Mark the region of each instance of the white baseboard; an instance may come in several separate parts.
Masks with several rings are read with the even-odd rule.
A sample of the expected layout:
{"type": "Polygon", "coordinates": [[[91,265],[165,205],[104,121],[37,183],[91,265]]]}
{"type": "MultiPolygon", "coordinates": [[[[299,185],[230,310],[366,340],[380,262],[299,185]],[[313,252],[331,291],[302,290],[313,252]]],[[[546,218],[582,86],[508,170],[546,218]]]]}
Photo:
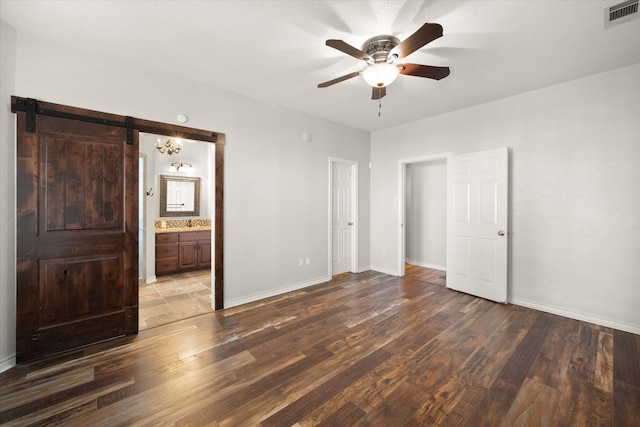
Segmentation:
{"type": "Polygon", "coordinates": [[[354,273],[360,273],[365,272],[371,270],[371,267],[369,266],[360,266],[356,272],[354,273]]]}
{"type": "Polygon", "coordinates": [[[297,283],[274,289],[267,291],[254,294],[245,297],[227,300],[223,303],[225,308],[229,308],[271,297],[304,288],[321,283],[327,282],[331,280],[331,277],[327,276],[322,276],[320,277],[297,283]]]}
{"type": "Polygon", "coordinates": [[[426,268],[438,270],[445,272],[446,272],[446,266],[444,266],[417,261],[406,258],[406,262],[412,265],[413,265],[426,268]]]}
{"type": "Polygon", "coordinates": [[[396,271],[389,270],[385,268],[373,266],[371,266],[370,269],[374,271],[393,276],[399,276],[398,272],[396,271]]]}
{"type": "Polygon", "coordinates": [[[595,317],[581,313],[579,313],[556,307],[519,299],[510,299],[509,302],[513,304],[565,317],[616,329],[636,334],[640,334],[640,326],[624,324],[614,321],[595,317]]]}
{"type": "Polygon", "coordinates": [[[157,279],[156,275],[153,275],[146,278],[146,284],[150,284],[156,282],[157,280],[157,279]]]}
{"type": "Polygon", "coordinates": [[[16,364],[16,357],[15,353],[13,354],[8,356],[1,360],[0,361],[0,373],[1,373],[15,366],[16,364]]]}

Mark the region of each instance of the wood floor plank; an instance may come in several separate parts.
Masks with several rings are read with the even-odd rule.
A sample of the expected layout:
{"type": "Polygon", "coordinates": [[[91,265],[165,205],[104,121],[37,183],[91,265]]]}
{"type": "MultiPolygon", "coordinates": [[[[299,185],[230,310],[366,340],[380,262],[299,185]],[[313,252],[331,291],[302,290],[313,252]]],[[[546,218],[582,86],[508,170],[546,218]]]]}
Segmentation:
{"type": "MultiPolygon", "coordinates": [[[[60,417],[65,420],[65,425],[67,419],[77,420],[80,415],[95,414],[95,412],[89,412],[78,409],[80,408],[95,407],[95,402],[98,396],[126,386],[130,385],[132,380],[112,383],[111,384],[103,381],[96,381],[91,384],[91,388],[82,387],[82,393],[78,393],[78,387],[74,387],[70,393],[59,393],[51,396],[51,398],[46,400],[42,399],[36,403],[24,408],[24,411],[16,412],[8,411],[10,425],[17,427],[41,423],[60,417]]],[[[5,423],[4,417],[0,415],[0,422],[5,423]]],[[[83,421],[84,425],[88,424],[83,421]]]]}
{"type": "Polygon", "coordinates": [[[345,370],[339,373],[321,386],[306,394],[262,422],[263,427],[275,426],[290,425],[321,404],[330,397],[334,395],[342,389],[346,387],[391,356],[392,355],[381,348],[361,359],[353,365],[345,370]]]}
{"type": "Polygon", "coordinates": [[[579,322],[569,319],[559,318],[549,329],[548,335],[542,344],[539,355],[534,362],[531,368],[529,378],[544,384],[557,390],[561,389],[568,371],[572,356],[577,345],[578,339],[579,322]]]}
{"type": "MultiPolygon", "coordinates": [[[[362,345],[348,347],[337,353],[333,353],[332,357],[324,360],[305,371],[303,381],[299,378],[291,378],[281,382],[271,389],[261,395],[257,396],[253,387],[254,392],[252,398],[236,405],[234,414],[220,421],[220,426],[237,426],[242,425],[253,426],[258,424],[265,418],[277,412],[291,404],[301,396],[307,395],[317,389],[326,387],[326,382],[337,374],[350,369],[354,362],[364,357],[381,346],[373,342],[367,347],[370,341],[364,340],[362,345]]],[[[324,413],[322,419],[331,414],[347,402],[347,399],[336,399],[339,393],[331,397],[334,402],[329,411],[324,413]]],[[[312,351],[326,352],[328,347],[321,342],[308,349],[312,351]]],[[[300,424],[305,425],[309,417],[305,417],[300,424]]],[[[331,337],[325,342],[332,342],[331,337]]]]}
{"type": "Polygon", "coordinates": [[[357,421],[364,417],[366,414],[363,410],[351,402],[349,401],[335,412],[326,418],[321,422],[317,424],[317,427],[332,427],[340,425],[349,426],[355,425],[357,421]]]}
{"type": "Polygon", "coordinates": [[[468,418],[474,426],[485,427],[504,426],[507,415],[517,395],[519,388],[508,382],[501,379],[497,379],[484,395],[482,399],[473,412],[468,418]]]}
{"type": "MultiPolygon", "coordinates": [[[[407,349],[404,354],[399,355],[395,354],[390,357],[361,378],[337,393],[304,417],[301,421],[301,426],[314,426],[320,420],[330,417],[346,403],[351,402],[366,412],[376,407],[386,400],[388,395],[404,378],[403,373],[408,353],[412,351],[407,349]]],[[[387,349],[392,346],[391,344],[382,348],[387,349]]]]}
{"type": "Polygon", "coordinates": [[[594,386],[603,391],[609,393],[613,393],[613,358],[614,354],[613,347],[613,334],[604,332],[599,332],[598,350],[596,360],[596,365],[594,375],[594,386]]]}
{"type": "Polygon", "coordinates": [[[405,278],[373,272],[340,274],[328,282],[230,309],[209,313],[143,331],[137,336],[123,338],[18,366],[0,374],[0,425],[86,426],[175,425],[226,427],[291,425],[299,427],[344,425],[383,426],[610,425],[640,426],[640,336],[513,305],[498,304],[447,289],[442,272],[407,265],[405,278]]]}
{"type": "MultiPolygon", "coordinates": [[[[471,354],[463,366],[460,368],[464,374],[469,376],[470,381],[483,387],[489,389],[497,379],[506,363],[522,340],[527,333],[527,329],[498,328],[471,354]]],[[[505,322],[512,322],[525,321],[526,317],[522,311],[515,309],[505,322]]]]}
{"type": "Polygon", "coordinates": [[[569,376],[567,376],[563,387],[560,392],[560,396],[556,408],[556,413],[554,417],[553,425],[613,425],[613,396],[596,388],[590,383],[581,378],[569,376]]]}
{"type": "Polygon", "coordinates": [[[74,386],[88,383],[94,380],[94,369],[90,367],[83,367],[67,371],[64,376],[43,377],[27,382],[23,382],[21,386],[15,387],[10,394],[6,387],[0,387],[5,389],[0,391],[0,407],[5,411],[34,401],[65,390],[74,386]]]}
{"type": "Polygon", "coordinates": [[[428,392],[420,407],[415,411],[414,416],[415,419],[426,425],[445,425],[449,424],[449,415],[465,396],[465,391],[475,385],[465,384],[465,381],[456,375],[452,375],[434,392],[428,392]]]}
{"type": "Polygon", "coordinates": [[[500,373],[499,378],[517,387],[521,386],[538,354],[546,337],[551,321],[551,315],[544,313],[540,313],[538,318],[529,330],[503,368],[500,373]]]}
{"type": "Polygon", "coordinates": [[[614,400],[613,423],[614,426],[637,427],[640,423],[640,387],[636,387],[625,382],[619,381],[614,381],[614,400]]]}
{"type": "Polygon", "coordinates": [[[580,324],[577,344],[571,357],[568,373],[573,379],[580,379],[592,385],[594,381],[599,340],[599,329],[593,325],[585,323],[580,324]]]}
{"type": "Polygon", "coordinates": [[[473,415],[482,401],[486,398],[488,391],[486,388],[474,384],[470,384],[462,388],[462,389],[455,405],[445,416],[441,425],[452,426],[450,427],[459,426],[474,425],[473,415]]]}
{"type": "Polygon", "coordinates": [[[420,405],[423,400],[427,398],[427,394],[406,381],[401,381],[387,396],[382,402],[369,410],[366,415],[352,425],[366,427],[376,425],[382,425],[391,426],[395,425],[402,426],[409,422],[413,415],[420,405]]]}
{"type": "Polygon", "coordinates": [[[623,382],[632,386],[640,388],[640,369],[638,369],[640,358],[640,347],[638,337],[630,333],[622,331],[614,330],[614,348],[613,346],[615,364],[614,367],[614,380],[623,382]]]}
{"type": "Polygon", "coordinates": [[[145,387],[138,394],[132,394],[129,389],[125,397],[116,399],[112,404],[110,398],[107,405],[97,399],[102,404],[95,413],[87,415],[72,425],[86,425],[99,426],[143,424],[152,425],[160,425],[179,416],[188,414],[207,404],[209,399],[216,399],[220,393],[213,393],[213,390],[221,390],[237,385],[238,381],[232,372],[219,372],[220,365],[212,365],[199,372],[191,372],[187,375],[155,384],[153,388],[145,387]],[[167,402],[173,400],[180,403],[177,405],[167,405],[167,402]],[[210,378],[204,383],[200,380],[204,376],[210,378]]]}
{"type": "MultiPolygon", "coordinates": [[[[203,373],[205,369],[210,369],[214,372],[208,375],[208,380],[212,382],[217,382],[219,377],[223,377],[227,372],[241,369],[252,363],[255,359],[249,352],[243,351],[233,356],[217,361],[213,358],[204,360],[201,358],[194,358],[194,360],[185,362],[181,361],[174,364],[167,365],[155,371],[153,375],[144,374],[134,377],[135,382],[128,387],[119,389],[111,393],[100,396],[97,403],[99,408],[103,408],[125,399],[140,395],[141,393],[149,391],[186,377],[190,374],[196,375],[203,373]]],[[[179,392],[176,388],[175,393],[179,392]]]]}
{"type": "Polygon", "coordinates": [[[60,425],[64,425],[71,420],[81,418],[83,415],[91,413],[97,409],[95,400],[91,400],[75,406],[72,406],[53,415],[36,422],[29,422],[28,426],[32,427],[60,425]]]}
{"type": "Polygon", "coordinates": [[[514,426],[549,426],[553,425],[553,415],[557,408],[559,391],[543,383],[526,377],[506,415],[505,420],[505,425],[514,426]]]}

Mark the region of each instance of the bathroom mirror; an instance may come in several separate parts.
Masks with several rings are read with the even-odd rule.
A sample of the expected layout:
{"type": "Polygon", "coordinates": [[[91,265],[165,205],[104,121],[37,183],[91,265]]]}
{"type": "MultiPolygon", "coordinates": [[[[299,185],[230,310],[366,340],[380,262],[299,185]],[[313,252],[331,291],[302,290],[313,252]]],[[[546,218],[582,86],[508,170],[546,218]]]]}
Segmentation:
{"type": "Polygon", "coordinates": [[[167,217],[190,216],[199,216],[200,204],[200,177],[186,177],[178,176],[160,175],[160,217],[167,217]]]}

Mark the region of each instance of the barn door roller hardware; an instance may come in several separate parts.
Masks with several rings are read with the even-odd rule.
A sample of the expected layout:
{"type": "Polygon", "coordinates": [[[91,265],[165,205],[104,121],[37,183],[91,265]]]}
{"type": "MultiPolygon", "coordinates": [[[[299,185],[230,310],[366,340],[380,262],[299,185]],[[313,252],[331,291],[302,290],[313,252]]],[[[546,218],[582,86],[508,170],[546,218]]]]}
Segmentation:
{"type": "Polygon", "coordinates": [[[35,133],[36,129],[36,118],[37,100],[29,98],[26,101],[26,118],[27,116],[26,125],[26,131],[30,133],[35,133]]]}
{"type": "MultiPolygon", "coordinates": [[[[133,145],[134,134],[134,130],[162,135],[166,134],[166,130],[161,127],[154,126],[148,121],[136,119],[134,117],[128,116],[120,120],[101,117],[97,116],[95,112],[88,111],[84,114],[73,113],[58,109],[49,108],[45,108],[46,102],[40,103],[36,99],[28,98],[12,97],[12,102],[11,107],[13,112],[21,111],[26,113],[26,131],[29,133],[36,133],[37,125],[36,119],[37,115],[42,115],[79,121],[118,127],[126,129],[126,134],[127,144],[133,145]]],[[[180,134],[180,138],[213,142],[217,142],[217,134],[213,133],[205,135],[193,133],[193,129],[190,133],[188,128],[184,128],[185,132],[180,134]]],[[[110,115],[113,117],[121,117],[123,116],[110,115]]]]}
{"type": "Polygon", "coordinates": [[[126,131],[127,144],[132,145],[133,145],[134,130],[133,121],[133,117],[129,116],[125,117],[126,131]]]}
{"type": "Polygon", "coordinates": [[[86,115],[73,113],[57,110],[44,108],[39,105],[37,100],[32,98],[16,98],[16,102],[12,104],[12,111],[25,111],[27,116],[26,125],[26,131],[29,133],[36,133],[36,116],[40,115],[86,122],[106,125],[110,126],[127,128],[127,144],[133,145],[133,127],[132,118],[127,117],[124,123],[116,120],[112,120],[96,117],[88,114],[86,115]],[[128,131],[131,125],[131,132],[128,131]]]}

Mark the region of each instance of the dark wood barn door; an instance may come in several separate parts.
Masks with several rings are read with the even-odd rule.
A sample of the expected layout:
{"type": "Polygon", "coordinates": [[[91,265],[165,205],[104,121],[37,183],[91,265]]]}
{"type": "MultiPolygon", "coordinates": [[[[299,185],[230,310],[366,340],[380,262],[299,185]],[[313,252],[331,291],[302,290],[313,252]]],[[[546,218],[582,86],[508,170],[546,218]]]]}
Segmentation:
{"type": "Polygon", "coordinates": [[[120,336],[137,333],[138,327],[137,232],[137,201],[138,135],[134,131],[128,142],[125,127],[90,122],[74,119],[74,115],[108,115],[47,103],[47,110],[67,113],[64,118],[17,111],[17,355],[17,361],[22,362],[120,336]]]}

